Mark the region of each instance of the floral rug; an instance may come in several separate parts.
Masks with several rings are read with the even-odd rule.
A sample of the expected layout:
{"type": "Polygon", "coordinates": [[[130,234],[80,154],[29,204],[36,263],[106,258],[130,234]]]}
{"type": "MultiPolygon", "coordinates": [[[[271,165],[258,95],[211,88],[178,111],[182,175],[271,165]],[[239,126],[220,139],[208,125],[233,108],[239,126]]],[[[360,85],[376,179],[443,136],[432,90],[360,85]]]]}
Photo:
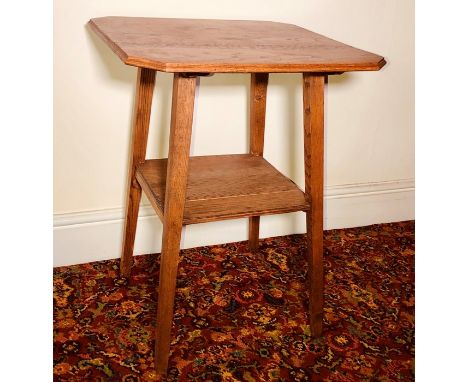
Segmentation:
{"type": "Polygon", "coordinates": [[[155,328],[159,258],[157,254],[136,256],[131,279],[119,278],[118,260],[103,261],[54,269],[54,381],[61,381],[291,381],[414,381],[414,221],[324,231],[325,303],[324,336],[318,339],[311,338],[308,324],[305,249],[305,235],[292,235],[261,240],[259,253],[249,253],[246,241],[181,251],[168,375],[163,379],[157,379],[152,369],[155,328]]]}

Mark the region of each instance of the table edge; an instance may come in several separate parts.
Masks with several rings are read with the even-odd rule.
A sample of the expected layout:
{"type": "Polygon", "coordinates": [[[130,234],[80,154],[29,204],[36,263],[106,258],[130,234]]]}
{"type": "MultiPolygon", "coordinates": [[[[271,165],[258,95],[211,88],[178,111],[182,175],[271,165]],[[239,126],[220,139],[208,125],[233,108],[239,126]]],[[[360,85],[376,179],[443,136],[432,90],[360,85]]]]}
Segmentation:
{"type": "Polygon", "coordinates": [[[303,73],[307,72],[320,73],[335,73],[359,71],[379,71],[382,67],[386,65],[386,60],[382,57],[377,63],[371,62],[367,63],[333,64],[309,64],[305,63],[289,64],[256,64],[220,63],[162,63],[157,61],[141,59],[137,57],[127,56],[122,61],[127,65],[144,68],[152,69],[163,72],[178,73],[303,73]]]}
{"type": "Polygon", "coordinates": [[[94,21],[102,18],[92,18],[87,23],[90,27],[111,49],[121,60],[125,64],[131,66],[156,70],[157,71],[175,73],[303,73],[307,72],[320,73],[337,73],[357,71],[377,71],[387,64],[383,56],[375,55],[381,59],[377,62],[338,64],[321,64],[299,63],[292,64],[264,63],[245,63],[241,64],[237,63],[215,63],[211,62],[183,63],[164,63],[159,61],[146,59],[139,57],[133,57],[128,55],[104,33],[94,21]]]}

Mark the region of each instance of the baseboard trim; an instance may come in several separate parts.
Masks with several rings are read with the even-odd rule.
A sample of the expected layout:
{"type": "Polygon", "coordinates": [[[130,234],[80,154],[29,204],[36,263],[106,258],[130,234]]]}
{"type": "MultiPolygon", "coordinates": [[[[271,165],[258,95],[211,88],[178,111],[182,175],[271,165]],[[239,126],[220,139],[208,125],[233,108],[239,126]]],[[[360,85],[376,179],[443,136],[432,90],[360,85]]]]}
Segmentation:
{"type": "MultiPolygon", "coordinates": [[[[324,225],[326,229],[343,228],[396,221],[414,219],[414,178],[392,181],[328,186],[325,190],[325,216],[324,225]]],[[[111,208],[99,210],[54,214],[54,266],[70,265],[119,257],[123,225],[124,212],[122,208],[111,208]]],[[[246,219],[240,219],[213,223],[207,223],[189,226],[184,233],[182,247],[187,248],[218,243],[245,240],[247,236],[246,219]]],[[[142,205],[140,209],[135,247],[135,254],[160,252],[161,225],[150,205],[142,205]]],[[[305,220],[302,213],[294,213],[262,217],[261,235],[265,237],[305,232],[305,220]]]]}

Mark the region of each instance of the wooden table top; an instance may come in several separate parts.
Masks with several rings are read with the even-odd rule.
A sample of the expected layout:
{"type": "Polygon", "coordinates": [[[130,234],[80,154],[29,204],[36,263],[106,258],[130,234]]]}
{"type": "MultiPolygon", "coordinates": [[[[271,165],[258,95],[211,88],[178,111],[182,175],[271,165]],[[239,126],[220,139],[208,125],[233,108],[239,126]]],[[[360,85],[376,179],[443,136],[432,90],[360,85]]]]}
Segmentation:
{"type": "Polygon", "coordinates": [[[125,64],[168,72],[197,72],[201,73],[230,72],[336,72],[378,70],[385,65],[384,57],[355,48],[294,25],[276,22],[262,21],[210,20],[130,17],[103,17],[91,19],[88,24],[106,44],[116,53],[125,64]]]}

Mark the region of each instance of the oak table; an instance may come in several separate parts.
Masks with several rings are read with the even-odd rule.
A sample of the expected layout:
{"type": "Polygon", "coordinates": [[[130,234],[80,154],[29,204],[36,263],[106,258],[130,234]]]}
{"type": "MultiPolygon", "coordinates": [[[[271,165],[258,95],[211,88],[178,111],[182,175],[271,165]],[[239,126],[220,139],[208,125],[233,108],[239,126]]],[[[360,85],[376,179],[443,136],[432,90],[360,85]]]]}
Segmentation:
{"type": "Polygon", "coordinates": [[[324,102],[324,88],[327,76],[350,71],[367,71],[378,70],[386,64],[382,57],[338,42],[294,25],[275,22],[257,21],[174,19],[127,17],[103,17],[91,19],[88,25],[118,56],[125,64],[138,67],[125,224],[125,230],[121,262],[121,274],[126,277],[130,273],[140,199],[143,190],[163,223],[163,228],[156,335],[155,366],[157,374],[164,374],[167,370],[182,226],[216,220],[249,217],[249,245],[252,252],[258,248],[260,215],[306,211],[310,328],[313,336],[321,336],[323,311],[323,198],[324,102]],[[196,83],[197,77],[214,73],[251,73],[250,98],[250,153],[239,155],[201,156],[189,157],[196,83]],[[305,193],[263,158],[266,101],[269,73],[303,73],[304,156],[305,170],[305,193]],[[168,159],[145,159],[152,100],[156,71],[174,72],[168,159]]]}

